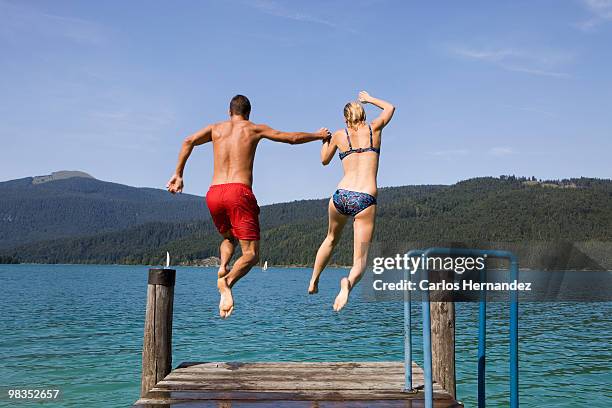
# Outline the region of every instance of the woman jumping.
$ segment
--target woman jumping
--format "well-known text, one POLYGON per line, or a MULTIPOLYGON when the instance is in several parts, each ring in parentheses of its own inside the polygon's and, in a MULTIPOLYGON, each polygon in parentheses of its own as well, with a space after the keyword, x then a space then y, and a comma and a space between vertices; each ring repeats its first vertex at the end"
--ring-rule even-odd
POLYGON ((360 279, 366 268, 367 257, 374 230, 376 210, 377 179, 382 130, 390 122, 395 109, 393 105, 385 101, 373 97, 362 90, 359 94, 359 101, 363 104, 370 103, 382 109, 381 114, 370 124, 366 122, 366 115, 362 105, 356 102, 347 103, 344 108, 346 128, 335 132, 330 138, 324 141, 321 151, 321 160, 323 165, 328 165, 337 149, 343 165, 344 175, 329 203, 329 225, 327 235, 317 252, 313 272, 308 291, 311 294, 317 293, 320 274, 327 265, 349 216, 354 218, 354 248, 353 265, 348 276, 343 278, 340 283, 340 291, 334 302, 333 309, 339 312, 346 304, 351 290, 360 279))

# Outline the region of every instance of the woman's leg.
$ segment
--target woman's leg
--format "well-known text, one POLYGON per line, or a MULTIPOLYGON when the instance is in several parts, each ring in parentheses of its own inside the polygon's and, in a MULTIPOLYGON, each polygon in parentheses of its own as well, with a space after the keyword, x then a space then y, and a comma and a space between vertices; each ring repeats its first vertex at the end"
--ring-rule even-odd
POLYGON ((367 266, 367 258, 374 231, 376 211, 376 205, 372 205, 355 216, 354 225, 354 256, 353 265, 349 273, 348 277, 342 278, 340 291, 334 303, 333 308, 336 312, 340 310, 346 305, 351 290, 360 280, 367 266))
POLYGON ((331 198, 328 206, 329 220, 328 233, 317 252, 312 275, 308 291, 309 294, 313 294, 318 292, 318 285, 319 277, 329 260, 333 251, 339 240, 348 217, 340 214, 336 209, 331 198))

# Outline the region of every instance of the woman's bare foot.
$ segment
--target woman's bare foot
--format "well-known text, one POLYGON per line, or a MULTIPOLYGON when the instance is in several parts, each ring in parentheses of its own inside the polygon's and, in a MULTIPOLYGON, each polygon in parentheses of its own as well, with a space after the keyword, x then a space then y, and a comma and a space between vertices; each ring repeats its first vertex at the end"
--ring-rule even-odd
POLYGON ((350 281, 345 277, 341 279, 340 284, 341 288, 339 293, 336 298, 333 307, 334 311, 339 311, 345 306, 348 301, 349 296, 351 289, 350 281))
POLYGON ((314 294, 318 293, 318 279, 311 279, 311 280, 309 284, 308 293, 310 294, 314 294))
POLYGON ((222 265, 219 267, 218 274, 218 278, 222 278, 226 276, 230 271, 230 268, 226 265, 222 265))
POLYGON ((230 317, 234 309, 234 303, 231 288, 227 284, 225 278, 219 278, 218 281, 218 287, 220 294, 220 298, 219 311, 220 315, 223 319, 230 317))

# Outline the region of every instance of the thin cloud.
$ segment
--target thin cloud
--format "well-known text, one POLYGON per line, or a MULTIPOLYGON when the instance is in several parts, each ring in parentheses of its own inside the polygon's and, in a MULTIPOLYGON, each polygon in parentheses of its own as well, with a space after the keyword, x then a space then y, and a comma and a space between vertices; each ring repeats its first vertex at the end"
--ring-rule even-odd
POLYGON ((612 0, 581 0, 581 2, 591 15, 589 19, 573 24, 580 29, 586 31, 590 30, 597 26, 608 22, 612 22, 612 0))
POLYGON ((131 135, 129 138, 146 141, 155 141, 171 125, 176 122, 176 115, 174 110, 166 104, 154 99, 150 100, 141 96, 132 94, 121 89, 114 88, 99 92, 95 99, 81 102, 87 109, 85 119, 86 125, 101 132, 106 132, 108 137, 120 140, 123 138, 116 136, 122 134, 131 135))
POLYGON ((14 39, 24 34, 32 34, 44 37, 60 37, 80 44, 89 45, 101 45, 107 41, 107 30, 100 24, 83 19, 46 13, 38 9, 20 4, 19 5, 0 0, 0 32, 5 38, 14 39))
POLYGON ((445 150, 437 151, 431 153, 432 155, 441 157, 450 158, 460 156, 465 156, 469 154, 469 150, 465 149, 453 149, 449 150, 445 150))
POLYGON ((332 21, 309 14, 291 9, 273 0, 257 0, 257 1, 245 3, 262 12, 276 17, 288 19, 296 21, 304 22, 327 26, 331 28, 347 30, 345 27, 342 27, 332 21))
POLYGON ((523 67, 517 66, 507 65, 503 67, 510 71, 526 73, 536 75, 542 76, 546 76, 558 78, 569 78, 571 75, 567 73, 563 72, 546 71, 542 70, 523 67))
POLYGON ((453 48, 452 51, 456 54, 464 57, 488 61, 493 62, 498 62, 510 57, 515 57, 521 54, 511 49, 489 50, 477 50, 458 47, 460 48, 453 48))
POLYGON ((539 107, 523 106, 518 106, 505 104, 501 106, 503 106, 507 108, 528 112, 539 114, 551 117, 555 117, 559 116, 557 114, 553 112, 539 107))
POLYGON ((494 156, 499 157, 511 155, 515 154, 516 152, 513 148, 500 146, 501 147, 494 147, 490 149, 489 148, 488 154, 494 156))
POLYGON ((460 46, 462 47, 452 47, 450 50, 451 54, 464 58, 488 63, 499 67, 508 71, 524 73, 532 75, 553 77, 556 78, 567 78, 571 76, 570 74, 554 69, 557 66, 572 59, 571 55, 564 53, 540 52, 529 52, 525 50, 520 50, 508 48, 494 49, 478 49, 460 46))

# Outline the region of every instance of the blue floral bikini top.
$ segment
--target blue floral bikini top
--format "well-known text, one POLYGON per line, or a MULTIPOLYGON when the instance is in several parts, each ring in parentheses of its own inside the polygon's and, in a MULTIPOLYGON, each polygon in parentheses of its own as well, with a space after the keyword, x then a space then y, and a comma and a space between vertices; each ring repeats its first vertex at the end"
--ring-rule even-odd
POLYGON ((340 160, 344 159, 344 158, 353 153, 362 153, 371 151, 380 154, 380 148, 375 148, 373 145, 373 141, 372 130, 370 124, 368 124, 370 135, 370 147, 356 148, 355 150, 352 146, 349 134, 347 129, 345 127, 345 130, 349 146, 348 150, 344 152, 339 151, 339 156, 340 160))

